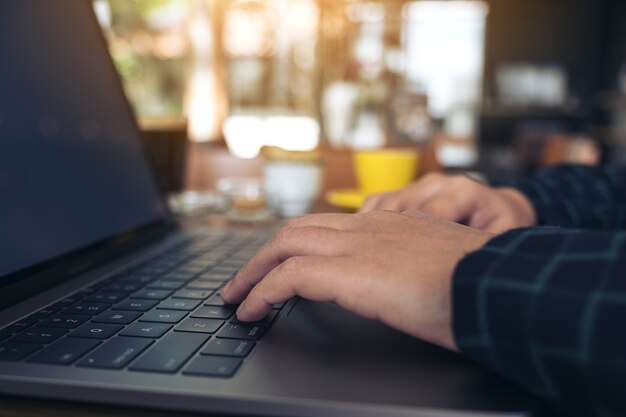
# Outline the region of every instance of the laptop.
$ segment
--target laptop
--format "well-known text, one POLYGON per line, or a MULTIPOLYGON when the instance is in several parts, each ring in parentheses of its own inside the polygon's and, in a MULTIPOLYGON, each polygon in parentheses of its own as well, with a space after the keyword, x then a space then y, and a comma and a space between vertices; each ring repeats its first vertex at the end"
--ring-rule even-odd
POLYGON ((524 392, 453 354, 344 311, 333 305, 296 299, 275 306, 270 315, 256 323, 240 323, 234 315, 235 307, 222 303, 219 289, 271 234, 273 230, 217 229, 179 224, 169 212, 143 152, 138 130, 89 0, 22 0, 0 2, 0 310, 0 394, 170 410, 237 415, 291 416, 429 416, 528 415, 533 403, 524 392))

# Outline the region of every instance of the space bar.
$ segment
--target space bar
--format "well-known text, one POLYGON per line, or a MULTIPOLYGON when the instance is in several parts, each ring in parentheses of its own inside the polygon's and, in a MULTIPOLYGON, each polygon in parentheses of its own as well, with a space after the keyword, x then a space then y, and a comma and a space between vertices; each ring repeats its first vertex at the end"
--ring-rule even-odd
POLYGON ((201 333, 171 332, 154 345, 129 367, 129 370, 136 371, 152 372, 173 373, 177 372, 182 366, 206 341, 211 336, 201 333))

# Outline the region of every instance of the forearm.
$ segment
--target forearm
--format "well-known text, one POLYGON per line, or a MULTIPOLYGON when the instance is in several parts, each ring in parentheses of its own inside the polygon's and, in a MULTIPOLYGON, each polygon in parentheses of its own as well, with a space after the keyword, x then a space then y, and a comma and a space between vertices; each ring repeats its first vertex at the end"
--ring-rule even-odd
POLYGON ((626 168, 610 168, 564 165, 545 170, 533 177, 517 182, 514 186, 526 196, 531 203, 535 211, 539 225, 558 226, 570 228, 601 229, 607 229, 626 228, 626 168))
POLYGON ((626 410, 626 397, 618 393, 626 376, 626 279, 623 275, 626 264, 626 233, 566 231, 554 228, 516 230, 497 237, 480 250, 466 257, 458 266, 453 280, 453 325, 456 342, 461 352, 472 359, 514 381, 572 415, 599 415, 602 410, 611 411, 606 415, 623 415, 626 410))

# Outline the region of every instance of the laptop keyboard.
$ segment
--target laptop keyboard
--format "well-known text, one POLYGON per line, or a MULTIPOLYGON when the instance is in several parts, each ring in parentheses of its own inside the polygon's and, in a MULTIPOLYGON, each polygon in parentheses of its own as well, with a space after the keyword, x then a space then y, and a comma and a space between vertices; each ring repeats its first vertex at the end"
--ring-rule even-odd
POLYGON ((107 369, 163 373, 208 377, 232 377, 242 365, 280 313, 285 304, 276 305, 268 316, 256 323, 240 323, 235 316, 236 306, 224 304, 218 291, 268 238, 257 234, 230 232, 201 235, 80 291, 0 330, 0 360, 107 369))

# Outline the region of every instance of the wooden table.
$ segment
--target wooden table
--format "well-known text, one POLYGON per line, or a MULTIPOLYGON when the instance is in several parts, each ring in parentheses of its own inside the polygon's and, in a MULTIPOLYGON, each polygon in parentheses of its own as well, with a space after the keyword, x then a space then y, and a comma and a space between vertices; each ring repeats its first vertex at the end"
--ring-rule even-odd
MULTIPOLYGON (((189 148, 186 170, 186 176, 185 180, 186 188, 194 190, 205 190, 214 189, 216 181, 222 177, 235 176, 262 177, 262 158, 248 159, 238 159, 231 155, 225 147, 217 145, 201 144, 192 144, 189 148)), ((324 166, 324 181, 322 194, 314 209, 315 212, 339 211, 337 208, 325 203, 324 196, 325 192, 332 189, 347 188, 354 188, 356 183, 352 158, 354 151, 346 149, 338 149, 322 148, 321 150, 324 166)), ((435 158, 433 147, 427 147, 422 150, 420 160, 418 175, 441 169, 435 158)))

